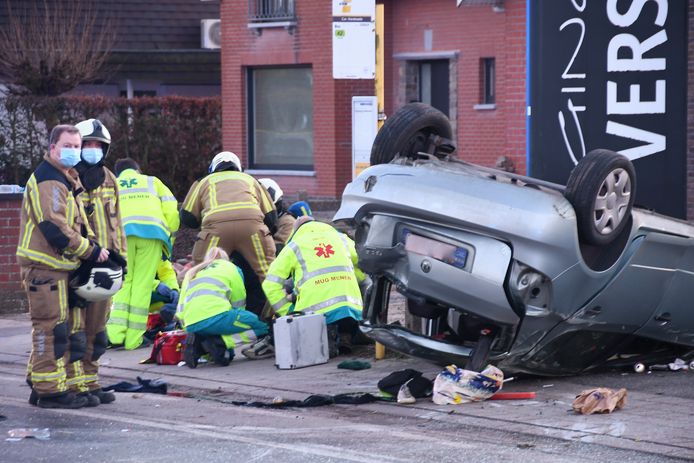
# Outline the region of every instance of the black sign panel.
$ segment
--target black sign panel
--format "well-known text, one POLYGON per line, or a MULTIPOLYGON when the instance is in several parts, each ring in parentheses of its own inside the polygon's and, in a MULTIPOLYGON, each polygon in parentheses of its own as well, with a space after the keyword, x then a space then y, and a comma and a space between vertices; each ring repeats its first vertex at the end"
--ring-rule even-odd
POLYGON ((530 19, 530 147, 529 174, 535 177, 564 184, 575 164, 592 149, 605 148, 620 152, 631 159, 637 170, 637 204, 671 216, 684 218, 686 214, 686 134, 688 2, 683 0, 528 0, 530 19))

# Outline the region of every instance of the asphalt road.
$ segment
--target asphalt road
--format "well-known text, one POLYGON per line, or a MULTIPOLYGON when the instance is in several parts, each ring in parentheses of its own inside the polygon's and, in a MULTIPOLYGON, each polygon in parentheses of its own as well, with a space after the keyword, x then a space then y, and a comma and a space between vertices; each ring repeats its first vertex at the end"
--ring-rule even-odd
MULTIPOLYGON (((119 394, 115 404, 71 411, 41 409, 27 405, 28 388, 24 385, 21 371, 4 369, 0 379, 0 414, 6 417, 0 424, 0 460, 10 462, 106 461, 113 462, 168 461, 242 462, 459 462, 463 461, 488 462, 508 461, 557 462, 628 462, 683 461, 645 452, 503 430, 503 421, 497 429, 466 424, 412 408, 404 415, 398 413, 404 408, 395 406, 332 406, 308 409, 267 410, 223 404, 219 398, 197 399, 148 394, 119 394), (14 441, 4 440, 10 430, 20 428, 49 428, 50 440, 25 439, 14 441)), ((691 379, 687 374, 663 374, 640 376, 630 375, 630 388, 662 389, 664 393, 692 397, 691 379)), ((586 384, 624 382, 619 371, 585 378, 586 384)), ((529 379, 522 384, 529 387, 534 380, 544 386, 564 380, 529 379)))

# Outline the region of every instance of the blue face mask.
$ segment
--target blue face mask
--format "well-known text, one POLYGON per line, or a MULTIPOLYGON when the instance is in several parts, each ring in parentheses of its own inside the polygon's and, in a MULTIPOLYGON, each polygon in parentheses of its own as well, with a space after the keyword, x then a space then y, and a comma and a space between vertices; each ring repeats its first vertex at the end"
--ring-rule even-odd
POLYGON ((82 148, 82 158, 87 164, 94 165, 101 161, 103 157, 103 150, 100 148, 82 148))
POLYGON ((71 168, 80 162, 80 154, 81 150, 78 148, 68 148, 64 147, 60 149, 60 162, 63 166, 67 168, 71 168))

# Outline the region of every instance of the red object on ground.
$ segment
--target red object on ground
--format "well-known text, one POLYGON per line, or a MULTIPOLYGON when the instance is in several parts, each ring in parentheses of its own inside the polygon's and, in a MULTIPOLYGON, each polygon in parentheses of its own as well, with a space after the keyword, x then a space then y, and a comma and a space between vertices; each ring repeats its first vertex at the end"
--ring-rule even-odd
POLYGON ((155 361, 158 365, 176 365, 183 360, 183 350, 185 347, 186 332, 182 330, 176 330, 167 332, 159 332, 155 339, 150 359, 155 361))
POLYGON ((489 400, 515 400, 528 399, 532 399, 536 398, 536 392, 499 392, 492 396, 489 400))

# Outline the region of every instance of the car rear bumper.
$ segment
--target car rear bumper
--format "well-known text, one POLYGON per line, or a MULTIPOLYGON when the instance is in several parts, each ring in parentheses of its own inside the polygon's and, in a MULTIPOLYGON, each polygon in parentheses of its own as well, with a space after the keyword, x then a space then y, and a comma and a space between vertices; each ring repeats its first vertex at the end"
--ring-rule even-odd
MULTIPOLYGON (((361 331, 369 337, 389 348, 404 354, 426 359, 439 364, 454 364, 464 367, 473 353, 473 348, 435 339, 415 333, 398 325, 372 325, 365 321, 360 327, 361 331)), ((489 356, 489 360, 493 362, 499 361, 506 357, 506 353, 489 356)))

